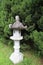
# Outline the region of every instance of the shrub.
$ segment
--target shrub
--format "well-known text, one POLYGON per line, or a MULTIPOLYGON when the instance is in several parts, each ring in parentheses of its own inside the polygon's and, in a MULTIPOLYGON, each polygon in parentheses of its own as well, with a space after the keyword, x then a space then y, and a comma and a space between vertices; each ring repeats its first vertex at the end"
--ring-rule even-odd
POLYGON ((39 32, 35 30, 35 31, 32 32, 30 36, 30 37, 34 42, 34 49, 38 51, 42 57, 43 53, 43 32, 39 32))

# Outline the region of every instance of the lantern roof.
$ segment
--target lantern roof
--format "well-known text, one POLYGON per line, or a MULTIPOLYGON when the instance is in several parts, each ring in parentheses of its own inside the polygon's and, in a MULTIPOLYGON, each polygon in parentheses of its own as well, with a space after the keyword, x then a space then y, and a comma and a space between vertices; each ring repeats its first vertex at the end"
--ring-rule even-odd
POLYGON ((9 27, 12 29, 26 29, 27 27, 28 26, 24 26, 20 21, 19 16, 16 16, 15 18, 16 22, 12 24, 11 23, 9 27))

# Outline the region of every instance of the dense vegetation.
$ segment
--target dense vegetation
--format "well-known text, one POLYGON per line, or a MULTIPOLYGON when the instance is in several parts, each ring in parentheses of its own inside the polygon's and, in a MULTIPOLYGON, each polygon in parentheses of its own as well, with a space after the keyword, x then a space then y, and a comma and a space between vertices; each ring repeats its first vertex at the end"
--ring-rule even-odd
POLYGON ((24 37, 23 42, 22 40, 21 44, 22 42, 26 44, 28 43, 28 45, 32 48, 30 49, 35 49, 35 51, 37 51, 42 57, 43 55, 43 0, 0 0, 0 40, 7 44, 8 43, 12 43, 12 40, 11 42, 9 38, 12 34, 12 30, 10 30, 8 26, 10 25, 8 24, 15 22, 15 16, 18 15, 20 16, 20 21, 25 25, 27 25, 27 30, 23 30, 22 33, 22 34, 24 37), (7 41, 7 42, 6 43, 6 41, 7 41), (27 43, 25 43, 25 42, 26 42, 27 43))

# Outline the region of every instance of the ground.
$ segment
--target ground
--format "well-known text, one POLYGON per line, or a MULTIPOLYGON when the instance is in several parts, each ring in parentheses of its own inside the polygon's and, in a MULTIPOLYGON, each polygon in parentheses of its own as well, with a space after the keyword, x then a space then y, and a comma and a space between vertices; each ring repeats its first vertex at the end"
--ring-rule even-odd
MULTIPOLYGON (((13 51, 13 50, 12 46, 6 45, 0 42, 0 65, 14 65, 10 60, 9 58, 11 54, 13 51)), ((21 53, 25 54, 24 55, 24 60, 18 64, 16 65, 42 65, 39 57, 38 57, 33 53, 29 51, 26 51, 21 53)))

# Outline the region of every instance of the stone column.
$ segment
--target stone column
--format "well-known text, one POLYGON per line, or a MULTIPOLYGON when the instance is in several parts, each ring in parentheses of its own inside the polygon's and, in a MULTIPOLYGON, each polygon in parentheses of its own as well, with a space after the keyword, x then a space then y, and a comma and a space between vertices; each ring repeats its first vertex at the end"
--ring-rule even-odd
POLYGON ((14 47, 14 52, 11 54, 10 59, 14 64, 15 64, 22 61, 23 59, 23 55, 20 51, 20 40, 24 39, 23 38, 23 36, 21 36, 21 32, 18 30, 13 30, 13 36, 10 37, 10 39, 14 40, 14 45, 13 49, 14 47))

